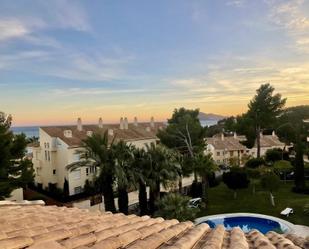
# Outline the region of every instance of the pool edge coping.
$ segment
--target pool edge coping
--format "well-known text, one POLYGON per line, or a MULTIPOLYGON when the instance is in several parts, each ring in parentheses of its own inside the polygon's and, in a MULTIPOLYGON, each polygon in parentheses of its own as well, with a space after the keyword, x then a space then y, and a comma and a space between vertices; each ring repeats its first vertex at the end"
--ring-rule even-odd
POLYGON ((200 217, 194 220, 195 225, 196 224, 199 224, 207 220, 207 219, 216 218, 225 218, 238 216, 243 217, 249 217, 264 218, 276 221, 283 224, 289 228, 289 231, 285 232, 286 233, 296 233, 297 229, 295 224, 292 223, 277 217, 256 213, 223 213, 221 214, 211 215, 200 217))

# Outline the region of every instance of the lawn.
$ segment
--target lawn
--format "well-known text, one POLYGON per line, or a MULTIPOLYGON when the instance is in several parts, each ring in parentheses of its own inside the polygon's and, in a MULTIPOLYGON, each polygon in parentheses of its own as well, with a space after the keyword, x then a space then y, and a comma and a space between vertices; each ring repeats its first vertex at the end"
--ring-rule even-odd
POLYGON ((291 189, 294 183, 290 182, 286 183, 283 182, 278 191, 274 192, 276 207, 271 206, 268 192, 263 191, 259 186, 257 186, 255 195, 252 194, 252 185, 247 189, 237 191, 237 199, 233 199, 233 192, 229 189, 223 183, 209 190, 209 202, 207 208, 201 210, 199 217, 207 215, 226 213, 240 212, 259 213, 279 217, 295 224, 300 224, 309 226, 309 215, 304 215, 303 208, 305 203, 309 203, 309 195, 292 193, 291 189), (280 213, 285 207, 290 207, 294 209, 294 214, 287 218, 280 215, 280 213))

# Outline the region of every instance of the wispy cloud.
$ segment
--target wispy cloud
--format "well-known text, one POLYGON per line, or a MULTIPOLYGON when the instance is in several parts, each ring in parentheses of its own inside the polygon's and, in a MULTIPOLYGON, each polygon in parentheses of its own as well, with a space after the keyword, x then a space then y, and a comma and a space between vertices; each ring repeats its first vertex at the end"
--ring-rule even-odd
POLYGON ((22 39, 27 42, 32 43, 35 45, 52 46, 59 46, 59 43, 54 39, 40 33, 42 31, 58 29, 70 29, 78 31, 89 32, 92 30, 86 13, 82 7, 76 2, 70 2, 66 0, 55 0, 51 2, 47 1, 34 1, 32 4, 37 7, 33 9, 28 6, 21 5, 9 14, 0 10, 1 17, 0 22, 0 41, 15 39, 22 39))
POLYGON ((62 88, 60 89, 53 89, 50 91, 52 95, 59 97, 79 96, 92 95, 96 95, 115 94, 133 94, 145 92, 145 90, 143 89, 112 89, 92 88, 62 88))
POLYGON ((0 20, 0 41, 1 41, 14 38, 22 37, 29 33, 29 31, 20 21, 16 20, 3 19, 5 20, 0 20))
POLYGON ((206 74, 200 74, 195 76, 176 78, 168 80, 173 87, 178 87, 178 91, 186 92, 188 97, 182 98, 182 102, 195 103, 221 103, 241 103, 246 104, 260 84, 268 82, 275 86, 276 90, 281 93, 290 100, 295 102, 297 99, 304 99, 304 95, 307 95, 309 100, 309 63, 305 64, 301 62, 285 63, 264 58, 247 58, 246 60, 242 58, 228 56, 229 64, 225 65, 224 62, 228 59, 224 56, 214 61, 208 65, 208 69, 206 74))
POLYGON ((227 1, 226 5, 229 6, 240 7, 244 7, 246 3, 246 0, 230 0, 232 1, 227 1))
POLYGON ((304 7, 305 1, 303 0, 265 0, 269 7, 270 7, 270 11, 269 20, 277 25, 282 28, 286 30, 287 34, 294 40, 294 44, 295 48, 296 48, 309 53, 309 12, 304 11, 304 7))

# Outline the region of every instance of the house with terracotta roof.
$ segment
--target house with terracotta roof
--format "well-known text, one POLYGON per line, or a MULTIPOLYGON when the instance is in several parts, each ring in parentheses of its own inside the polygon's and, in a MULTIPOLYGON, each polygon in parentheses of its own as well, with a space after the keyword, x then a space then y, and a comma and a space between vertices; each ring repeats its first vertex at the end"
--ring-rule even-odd
POLYGON ((152 117, 150 123, 138 123, 136 117, 133 123, 128 123, 128 118, 120 118, 120 124, 103 124, 101 117, 96 125, 83 125, 81 119, 79 118, 76 125, 66 126, 61 126, 39 127, 39 143, 31 144, 32 148, 33 156, 32 160, 35 171, 35 185, 39 188, 47 190, 56 187, 62 189, 66 180, 69 186, 69 195, 79 194, 83 191, 85 180, 92 181, 97 169, 93 167, 85 167, 69 170, 67 166, 80 160, 80 156, 78 152, 82 149, 82 141, 94 133, 101 133, 108 132, 109 141, 116 140, 114 141, 122 140, 139 148, 145 147, 146 144, 157 143, 157 139, 156 134, 158 130, 163 128, 164 124, 155 122, 152 117))
MULTIPOLYGON (((232 158, 239 160, 239 163, 244 155, 255 157, 257 156, 257 146, 256 142, 252 148, 248 148, 241 143, 246 140, 245 136, 239 135, 235 133, 231 136, 227 136, 223 133, 207 138, 206 139, 207 146, 206 149, 206 153, 211 153, 214 159, 217 164, 222 164, 227 165, 232 158)), ((285 143, 281 142, 273 130, 272 135, 263 135, 261 132, 260 138, 261 152, 261 156, 265 155, 266 151, 270 149, 275 149, 275 148, 284 150, 289 147, 285 143)))
POLYGON ((270 231, 264 234, 254 229, 246 233, 237 226, 227 230, 221 225, 211 229, 207 223, 195 224, 190 221, 182 222, 175 220, 165 220, 161 217, 153 218, 146 216, 126 215, 119 213, 115 214, 97 211, 93 212, 84 209, 50 206, 46 206, 40 201, 20 203, 0 202, 0 249, 7 249, 129 249, 199 249, 203 248, 212 249, 288 249, 309 249, 309 239, 294 233, 280 234, 275 231, 270 231))

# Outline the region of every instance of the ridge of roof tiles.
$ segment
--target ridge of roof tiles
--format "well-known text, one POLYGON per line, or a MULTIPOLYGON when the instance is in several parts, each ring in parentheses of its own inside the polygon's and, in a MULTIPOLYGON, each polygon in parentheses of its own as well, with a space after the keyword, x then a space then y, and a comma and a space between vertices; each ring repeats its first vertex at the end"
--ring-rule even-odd
POLYGON ((269 232, 265 235, 256 230, 245 233, 239 228, 234 228, 230 231, 225 230, 222 225, 212 229, 206 224, 194 225, 191 221, 184 222, 180 222, 176 220, 165 220, 162 218, 151 218, 147 216, 140 217, 135 215, 113 214, 109 212, 91 212, 85 209, 72 208, 52 206, 32 205, 0 205, 0 249, 7 249, 96 249, 115 249, 119 248, 134 249, 200 249, 204 248, 211 249, 253 249, 257 248, 266 249, 297 249, 301 248, 305 249, 309 249, 309 240, 290 234, 284 235, 273 232, 269 232))
MULTIPOLYGON (((109 130, 109 129, 113 130, 114 135, 109 137, 110 143, 115 137, 116 141, 120 139, 126 141, 135 140, 152 139, 156 138, 156 135, 159 129, 166 125, 162 122, 155 122, 153 127, 148 123, 139 123, 137 127, 133 124, 129 124, 127 129, 120 129, 119 124, 107 124, 102 127, 104 128, 99 128, 98 125, 83 125, 83 130, 81 131, 78 130, 76 125, 66 126, 57 126, 39 127, 50 136, 59 138, 63 141, 70 146, 80 146, 83 139, 87 138, 87 130, 96 133, 103 133, 109 130), (65 130, 71 130, 72 134, 72 137, 67 137, 63 134, 65 130), (149 128, 149 130, 146 129, 149 128)), ((37 147, 33 145, 29 145, 32 147, 37 147)))

